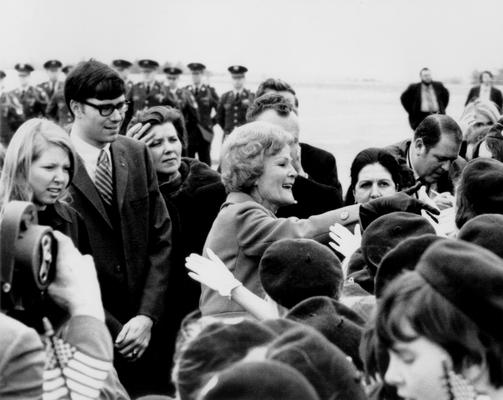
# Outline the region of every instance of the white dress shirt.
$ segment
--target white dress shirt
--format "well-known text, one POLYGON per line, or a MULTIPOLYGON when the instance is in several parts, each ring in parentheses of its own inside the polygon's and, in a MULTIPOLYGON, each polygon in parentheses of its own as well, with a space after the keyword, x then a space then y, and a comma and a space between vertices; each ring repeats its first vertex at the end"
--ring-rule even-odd
MULTIPOLYGON (((84 165, 87 172, 92 181, 95 182, 97 163, 98 159, 101 149, 89 144, 80 138, 78 134, 72 132, 70 137, 75 149, 78 154, 82 159, 84 161, 84 165)), ((108 144, 103 148, 107 154, 110 164, 111 169, 112 167, 112 162, 110 150, 110 144, 108 144)))

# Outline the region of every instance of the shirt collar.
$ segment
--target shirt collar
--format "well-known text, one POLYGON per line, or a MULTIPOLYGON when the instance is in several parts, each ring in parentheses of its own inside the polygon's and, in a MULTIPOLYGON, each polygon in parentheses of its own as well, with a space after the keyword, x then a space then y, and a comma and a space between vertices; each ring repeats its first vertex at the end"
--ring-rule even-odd
POLYGON ((412 150, 412 142, 411 142, 407 151, 407 166, 412 170, 414 175, 414 179, 417 181, 419 179, 419 175, 418 174, 414 168, 412 162, 411 163, 410 153, 412 150))
MULTIPOLYGON (((101 149, 90 144, 83 140, 77 133, 72 130, 71 135, 71 139, 76 151, 83 160, 87 163, 92 165, 96 165, 101 149)), ((110 143, 107 143, 103 148, 106 152, 110 159, 110 143)))

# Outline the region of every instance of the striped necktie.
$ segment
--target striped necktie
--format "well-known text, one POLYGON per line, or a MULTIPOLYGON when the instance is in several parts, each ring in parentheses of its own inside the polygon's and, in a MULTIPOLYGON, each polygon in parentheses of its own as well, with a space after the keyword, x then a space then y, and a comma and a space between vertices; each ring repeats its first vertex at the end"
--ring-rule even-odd
POLYGON ((100 194, 102 199, 106 203, 107 207, 112 205, 113 191, 113 187, 112 172, 111 167, 107 153, 102 149, 99 155, 97 164, 95 184, 97 189, 100 194))

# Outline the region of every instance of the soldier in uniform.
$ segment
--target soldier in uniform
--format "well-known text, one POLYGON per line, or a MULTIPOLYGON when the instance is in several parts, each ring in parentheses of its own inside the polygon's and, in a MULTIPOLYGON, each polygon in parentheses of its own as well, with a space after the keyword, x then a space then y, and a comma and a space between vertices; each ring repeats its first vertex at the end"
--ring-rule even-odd
POLYGON ((43 89, 34 86, 30 84, 30 76, 32 71, 34 70, 32 66, 28 64, 20 64, 15 64, 15 69, 18 73, 20 83, 20 87, 12 91, 12 93, 19 101, 23 107, 23 112, 25 120, 36 117, 44 117, 45 115, 46 108, 49 102, 49 98, 43 89))
POLYGON ((145 59, 141 59, 138 63, 143 75, 143 80, 133 85, 133 86, 127 97, 132 103, 133 115, 150 107, 160 105, 174 105, 167 101, 164 84, 155 80, 159 64, 159 63, 153 60, 145 59))
POLYGON ((9 143, 12 136, 24 119, 23 116, 23 108, 20 102, 13 94, 9 93, 4 90, 3 81, 6 76, 5 71, 0 71, 0 143, 6 147, 9 143))
POLYGON ((191 70, 193 83, 185 88, 195 97, 198 110, 198 120, 196 125, 187 127, 189 139, 188 156, 193 158, 197 152, 199 160, 206 163, 211 166, 211 158, 210 154, 211 144, 214 135, 213 131, 214 121, 212 117, 212 110, 216 111, 219 99, 217 94, 214 88, 206 84, 202 84, 202 79, 203 73, 206 68, 202 63, 191 63, 186 66, 191 70))
POLYGON ((48 81, 42 83, 38 85, 46 94, 49 100, 53 99, 52 98, 58 91, 63 89, 64 83, 58 80, 60 70, 62 67, 62 63, 58 60, 47 60, 43 66, 48 76, 48 81))
POLYGON ((124 81, 126 84, 126 94, 130 93, 129 92, 132 88, 134 84, 129 78, 130 69, 132 65, 132 63, 126 60, 122 59, 116 59, 112 61, 111 66, 119 75, 124 81))
POLYGON ((226 92, 221 96, 217 111, 217 122, 222 128, 224 133, 223 140, 231 133, 234 128, 246 123, 246 113, 250 105, 254 99, 254 93, 244 87, 245 77, 245 73, 249 70, 245 67, 240 65, 233 65, 228 68, 228 70, 231 74, 233 85, 233 90, 226 92))
MULTIPOLYGON (((57 123, 61 126, 66 130, 69 131, 72 123, 73 123, 73 117, 68 108, 65 101, 64 94, 64 82, 63 81, 60 89, 54 94, 50 100, 46 110, 46 116, 57 123)), ((65 79, 73 67, 72 65, 67 65, 60 70, 64 73, 65 79)))
POLYGON ((187 155, 188 137, 187 131, 189 128, 193 130, 197 128, 199 118, 198 113, 198 107, 195 99, 191 92, 183 88, 178 87, 179 80, 182 70, 176 67, 167 67, 163 70, 166 75, 167 80, 166 93, 167 100, 182 112, 184 123, 184 128, 183 137, 180 139, 184 148, 184 155, 187 155))

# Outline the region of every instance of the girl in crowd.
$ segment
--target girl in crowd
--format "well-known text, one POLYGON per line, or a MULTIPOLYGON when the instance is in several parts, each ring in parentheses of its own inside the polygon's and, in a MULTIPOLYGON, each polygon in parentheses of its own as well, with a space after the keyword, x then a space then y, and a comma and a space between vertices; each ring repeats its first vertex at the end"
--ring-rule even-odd
POLYGON ((358 153, 352 163, 351 168, 351 183, 347 191, 345 203, 349 205, 357 203, 363 203, 373 199, 394 194, 402 188, 402 169, 392 154, 383 149, 375 148, 368 148, 358 153))
POLYGON ((13 200, 33 202, 38 209, 38 222, 42 225, 48 225, 70 237, 81 252, 85 254, 89 253, 89 245, 88 236, 84 223, 79 215, 66 201, 68 193, 68 188, 74 176, 76 155, 68 135, 62 128, 50 121, 42 119, 31 119, 22 124, 15 133, 6 151, 3 167, 0 178, 0 207, 13 200))
POLYGON ((475 146, 473 150, 473 158, 482 157, 488 158, 492 158, 503 162, 503 137, 502 133, 503 127, 503 120, 490 127, 487 133, 475 146))
POLYGON ((497 323, 503 316, 503 261, 491 252, 480 247, 463 241, 445 239, 431 245, 419 261, 414 271, 408 271, 394 280, 386 289, 379 305, 376 317, 376 329, 379 345, 389 354, 389 362, 385 368, 384 380, 395 387, 399 396, 406 399, 423 400, 464 399, 468 400, 483 399, 503 400, 503 336, 502 325, 497 323))

